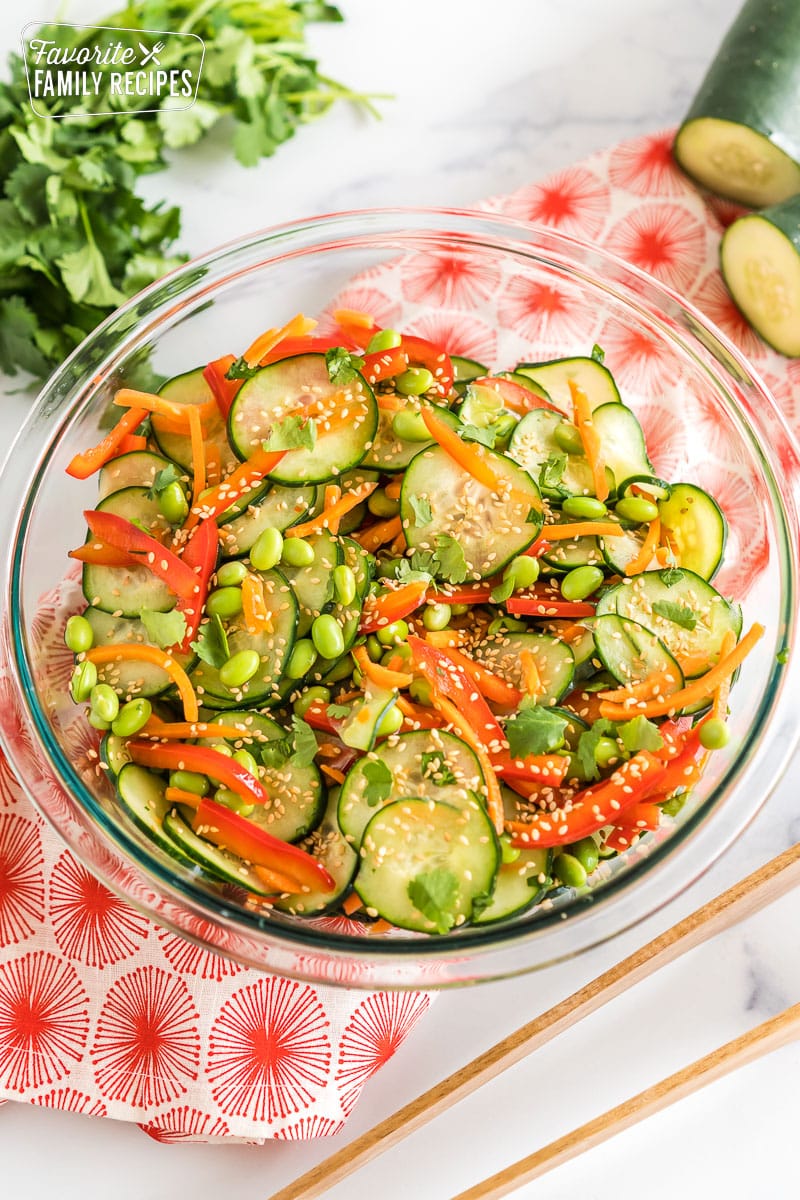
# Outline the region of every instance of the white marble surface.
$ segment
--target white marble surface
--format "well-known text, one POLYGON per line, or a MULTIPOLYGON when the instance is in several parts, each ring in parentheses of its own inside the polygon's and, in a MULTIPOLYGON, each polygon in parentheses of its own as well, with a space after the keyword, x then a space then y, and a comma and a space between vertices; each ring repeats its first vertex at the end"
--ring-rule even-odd
MULTIPOLYGON (((329 72, 366 89, 395 93, 379 125, 340 108, 249 174, 228 161, 222 134, 206 147, 185 153, 169 173, 146 181, 153 197, 168 191, 185 209, 183 244, 193 252, 267 224, 340 208, 390 204, 466 204, 527 182, 611 142, 679 119, 740 0, 437 0, 342 0, 348 23, 315 31, 314 42, 329 72)), ((509 1073, 330 1194, 331 1200, 413 1195, 421 1200, 442 1200, 800 999, 800 895, 791 897, 659 974, 509 1073)), ((478 1052, 800 837, 800 769, 795 765, 741 842, 687 894, 629 935, 572 963, 529 978, 442 996, 409 1042, 368 1088, 346 1131, 331 1143, 256 1147, 157 1146, 135 1128, 9 1104, 0 1111, 0 1194, 20 1200, 97 1200, 158 1200, 171 1195, 259 1200, 478 1052)), ((796 1197, 797 1076, 800 1050, 791 1047, 698 1094, 517 1193, 522 1199, 673 1200, 673 1196, 796 1197)), ((55 13, 56 0, 42 0, 33 11, 0 12, 0 50, 16 46, 22 21, 55 13)), ((7 395, 0 409, 0 444, 5 444, 26 409, 25 400, 7 395)), ((93 18, 108 5, 74 0, 69 19, 93 18)))

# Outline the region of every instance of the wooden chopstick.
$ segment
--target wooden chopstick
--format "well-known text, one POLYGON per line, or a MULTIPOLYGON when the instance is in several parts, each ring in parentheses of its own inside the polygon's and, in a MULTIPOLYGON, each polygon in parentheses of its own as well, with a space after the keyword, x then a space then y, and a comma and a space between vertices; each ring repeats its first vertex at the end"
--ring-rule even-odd
POLYGON ((800 1004, 796 1004, 670 1076, 501 1171, 453 1197, 452 1200, 497 1200, 646 1118, 739 1068, 800 1038, 800 1004))
POLYGON ((520 1028, 330 1156, 272 1196, 269 1200, 314 1200, 433 1119, 562 1032, 665 965, 771 903, 800 884, 800 844, 797 843, 540 1016, 520 1028))

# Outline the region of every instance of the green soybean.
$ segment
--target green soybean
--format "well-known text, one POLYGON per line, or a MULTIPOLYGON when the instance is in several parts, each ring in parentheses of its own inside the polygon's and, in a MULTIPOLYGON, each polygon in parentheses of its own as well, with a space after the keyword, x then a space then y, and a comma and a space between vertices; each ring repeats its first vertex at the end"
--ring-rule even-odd
POLYGON ((99 731, 105 732, 110 729, 110 723, 97 715, 97 714, 90 710, 87 718, 91 726, 99 731))
POLYGON ((430 631, 439 631, 443 630, 448 626, 452 616, 452 611, 450 606, 445 603, 435 603, 427 606, 423 613, 422 621, 425 628, 430 631))
POLYGON ((227 586, 216 589, 209 595, 206 604, 206 610, 209 615, 216 616, 222 619, 230 619, 242 612, 242 593, 239 587, 227 586))
POLYGON ((553 437, 559 447, 564 453, 581 455, 585 452, 579 429, 571 422, 563 421, 553 429, 553 437))
POLYGON ((239 794, 231 789, 220 787, 215 791, 214 798, 215 801, 245 816, 245 809, 249 808, 252 813, 253 806, 248 805, 239 794))
POLYGON ((330 702, 331 696, 331 692, 329 688, 322 686, 316 686, 306 689, 300 697, 293 703, 293 710, 296 715, 303 717, 311 706, 316 703, 326 704, 330 702))
POLYGON ((98 680, 97 668, 94 663, 85 660, 76 664, 71 677, 70 692, 73 700, 78 703, 88 700, 93 689, 96 685, 98 680))
POLYGON ((453 616, 462 616, 469 612, 470 606, 466 604, 452 604, 451 608, 453 616))
POLYGON ((604 575, 600 567, 586 565, 573 569, 561 580, 561 594, 566 601, 580 601, 592 594, 603 581, 604 575))
POLYGON ((370 658, 373 662, 378 662, 384 653, 384 648, 378 639, 374 634, 370 634, 367 638, 366 643, 367 651, 370 658))
POLYGON ((606 737, 601 737, 595 745, 594 753, 595 761, 599 767, 604 768, 612 764, 615 760, 619 760, 621 756, 620 748, 617 742, 613 739, 606 737))
POLYGON ((393 579, 397 578, 400 563, 405 560, 398 558, 389 558, 378 561, 377 570, 377 574, 379 578, 384 579, 388 578, 393 579))
POLYGON ((504 833, 500 837, 501 860, 503 864, 510 864, 516 861, 519 857, 521 852, 520 848, 513 846, 509 835, 504 833))
POLYGON ((327 684, 333 684, 351 678, 353 667, 351 656, 347 656, 342 658, 331 667, 325 665, 324 675, 316 673, 314 677, 318 679, 324 677, 327 684))
POLYGON ((699 740, 704 749, 715 750, 724 748, 730 740, 730 732, 727 723, 720 718, 712 717, 702 723, 699 730, 699 740))
POLYGON ((492 424, 492 427, 498 441, 503 441, 510 436, 520 419, 514 414, 509 412, 502 412, 492 424))
POLYGON ((403 723, 404 717, 396 705, 392 705, 381 717, 375 732, 380 735, 390 735, 399 731, 403 723))
POLYGON ((556 858, 553 864, 553 871, 558 880, 565 886, 573 888, 579 888, 585 885, 587 877, 587 872, 577 857, 567 852, 561 852, 556 858))
POLYGON ((503 580, 513 579, 515 590, 522 589, 532 586, 539 578, 540 568, 538 560, 534 557, 518 556, 507 566, 503 574, 503 580))
POLYGON ((236 750, 233 756, 233 760, 239 763, 244 769, 257 778, 259 775, 259 767, 257 762, 253 755, 245 749, 236 750))
POLYGON ((233 560, 222 565, 217 572, 217 583, 219 587, 237 587, 241 585, 248 574, 247 568, 244 563, 238 560, 233 560))
POLYGON ((430 683, 427 679, 419 678, 415 678, 409 686, 409 695, 415 702, 427 707, 431 706, 432 700, 432 688, 430 683))
POLYGON ((277 528, 267 528, 262 531, 256 539, 250 551, 250 558, 251 564, 256 570, 265 571, 272 569, 280 562, 284 544, 282 533, 277 528))
POLYGON ((434 375, 425 367, 410 367, 395 378, 395 385, 398 391, 406 395, 421 395, 434 385, 434 375))
POLYGON ((493 619, 488 628, 488 634, 493 635, 504 631, 513 632, 524 632, 528 628, 525 622, 509 616, 503 616, 493 619))
POLYGON ((209 779, 204 775, 199 773, 183 770, 172 771, 169 777, 170 786, 200 796, 206 795, 210 789, 209 779))
POLYGON ((113 733, 121 737, 131 737, 142 729, 149 719, 152 713, 152 706, 149 700, 143 697, 138 697, 123 705, 111 726, 113 733))
POLYGON ((179 482, 173 481, 158 494, 158 506, 161 513, 170 524, 182 524, 188 515, 189 505, 182 486, 179 482))
POLYGON ((256 675, 260 666, 260 657, 257 651, 250 649, 245 649, 231 656, 219 669, 219 676, 220 680, 226 688, 240 688, 256 675))
POLYGON ((400 347, 402 343, 402 338, 399 333, 391 329, 384 329, 373 335, 366 347, 367 354, 374 354, 400 347))
POLYGON ((389 624, 379 629, 376 635, 379 642, 384 646, 389 646, 396 645, 407 640, 409 633, 409 627, 406 621, 400 619, 389 624))
POLYGON ((73 615, 68 620, 65 627, 64 640, 67 648, 76 654, 85 652, 91 649, 94 643, 94 634, 91 624, 85 617, 78 615, 73 615))
POLYGON ((571 845, 568 849, 569 854, 578 860, 588 876, 597 868, 599 860, 599 854, 597 845, 592 837, 587 837, 571 845))
POLYGON ((357 589, 355 573, 347 564, 340 564, 334 568, 332 575, 335 599, 344 606, 352 604, 355 598, 357 589))
POLYGON ((392 429, 395 436, 404 441, 417 442, 424 442, 432 440, 430 434, 420 413, 402 410, 396 413, 392 421, 392 429))
POLYGON ((344 638, 341 626, 331 614, 322 614, 315 619, 311 628, 311 636, 314 646, 320 655, 329 659, 337 658, 344 653, 344 638))
POLYGON ((658 509, 655 503, 640 497, 625 497, 617 502, 615 510, 618 517, 624 520, 637 523, 648 523, 656 519, 658 515, 658 509))
POLYGON ((570 496, 563 501, 562 510, 565 515, 577 519, 599 519, 605 516, 608 511, 607 506, 601 500, 588 496, 570 496))
POLYGON ((399 499, 392 499, 388 497, 383 489, 377 489, 370 494, 367 503, 368 510, 374 515, 381 518, 389 518, 397 515, 400 509, 400 503, 399 499))
POLYGON ((311 544, 296 537, 290 537, 284 540, 281 556, 281 560, 287 565, 298 568, 306 567, 312 564, 314 560, 314 550, 311 544))
POLYGON ((294 680, 302 679, 313 666, 317 658, 317 651, 314 644, 310 639, 304 638, 295 643, 285 669, 288 677, 294 680))
POLYGON ((89 698, 91 710, 100 718, 110 724, 117 716, 120 708, 119 699, 116 692, 109 684, 99 683, 93 687, 89 698))

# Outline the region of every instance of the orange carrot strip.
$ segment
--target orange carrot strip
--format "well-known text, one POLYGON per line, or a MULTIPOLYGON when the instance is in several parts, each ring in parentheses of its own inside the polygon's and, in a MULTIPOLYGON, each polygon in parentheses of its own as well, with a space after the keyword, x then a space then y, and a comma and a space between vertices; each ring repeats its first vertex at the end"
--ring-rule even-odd
POLYGON ((352 535, 366 551, 373 552, 385 543, 394 539, 402 530, 400 516, 396 516, 377 523, 366 530, 352 535))
POLYGON ((402 476, 400 477, 395 477, 384 489, 387 498, 394 500, 399 499, 402 485, 402 476))
POLYGON ((499 491, 501 487, 501 479, 485 459, 480 446, 476 443, 466 443, 459 437, 458 433, 445 423, 427 406, 421 409, 424 422, 431 436, 448 455, 471 476, 484 486, 493 491, 499 491))
POLYGON ((321 762, 320 769, 330 780, 337 784, 343 784, 345 776, 342 771, 327 764, 321 762))
POLYGON ((330 484, 325 486, 323 510, 328 514, 328 530, 333 534, 338 534, 340 520, 335 514, 331 514, 331 510, 334 506, 342 497, 342 490, 338 485, 330 484))
POLYGON ((560 540, 571 540, 585 536, 597 536, 608 537, 621 536, 624 532, 620 526, 612 522, 594 521, 586 521, 551 525, 547 525, 543 528, 541 537, 546 537, 548 542, 560 540))
POLYGON ((242 583, 242 604, 245 627, 249 634, 256 635, 263 633, 274 633, 274 628, 266 601, 263 582, 260 577, 249 572, 242 583))
POLYGON ((660 518, 657 517, 649 523, 648 531, 640 550, 636 557, 625 566, 625 575, 629 577, 645 571, 649 565, 657 549, 660 536, 661 526, 660 518))
POLYGON ((192 406, 188 411, 191 447, 193 478, 192 491, 193 497, 192 506, 196 505, 199 495, 206 489, 206 467, 204 443, 202 427, 199 413, 196 407, 192 406))
POLYGON ((528 649, 522 649, 519 655, 523 681, 526 695, 535 701, 543 692, 541 677, 532 652, 528 649))
POLYGON ((276 894, 294 894, 304 890, 300 882, 284 874, 258 864, 252 864, 252 869, 264 886, 270 889, 276 894))
POLYGON ((221 455, 218 443, 207 441, 204 448, 205 453, 207 485, 211 486, 215 486, 220 482, 221 476, 221 455))
POLYGON ((362 645, 357 647, 351 653, 362 674, 373 682, 376 686, 389 689, 400 689, 408 687, 413 680, 413 675, 392 670, 378 663, 374 663, 369 657, 366 646, 362 645))
POLYGON ((406 724, 412 729, 422 729, 439 728, 444 723, 442 717, 436 710, 416 704, 400 695, 397 700, 397 708, 403 714, 406 724))
POLYGON ((434 646, 440 649, 445 648, 457 647, 465 643, 469 638, 469 634, 468 630, 449 629, 440 631, 429 631, 424 634, 425 641, 434 646))
POLYGON ((363 902, 358 894, 353 892, 342 901, 341 906, 344 913, 349 916, 363 908, 363 902))
POLYGON ((609 490, 605 472, 605 464, 602 454, 601 442, 593 423, 592 412, 588 397, 572 378, 568 382, 573 403, 575 423, 579 431, 587 459, 591 467, 597 500, 603 501, 608 498, 609 490))
POLYGON ((465 721, 456 706, 434 688, 432 692, 432 704, 465 742, 470 746, 477 758, 483 774, 486 787, 486 802, 488 815, 499 835, 503 832, 505 819, 503 802, 498 779, 487 752, 482 742, 470 725, 465 721))
POLYGON ((129 553, 96 541, 89 541, 81 546, 68 552, 68 557, 84 563, 92 563, 109 566, 129 566, 135 561, 129 553))
MULTIPOLYGON (((720 683, 715 692, 713 705, 710 716, 723 720, 727 719, 728 702, 731 684, 731 676, 727 675, 720 683)), ((720 649, 720 657, 724 658, 732 651, 736 643, 735 635, 732 630, 727 630, 723 638, 720 649)))
POLYGON ((128 643, 94 647, 85 653, 85 658, 97 665, 105 665, 120 661, 139 661, 148 662, 161 668, 176 686, 181 697, 187 721, 194 722, 198 721, 199 711, 197 698, 187 674, 171 655, 159 648, 152 646, 128 643))
POLYGON ((285 338, 304 335, 312 331, 318 325, 315 320, 307 318, 301 313, 295 316, 280 329, 269 329, 257 337, 246 350, 243 356, 248 365, 253 366, 257 364, 285 338))
POLYGON ((379 918, 367 926, 367 930, 368 936, 383 934, 389 932, 393 927, 389 922, 382 918, 379 918))
POLYGON ((185 524, 186 530, 190 529, 204 517, 215 517, 221 514, 243 495, 260 485, 265 477, 275 468, 284 455, 286 451, 266 451, 262 450, 257 451, 247 460, 238 467, 221 483, 206 494, 198 504, 193 506, 185 524))
POLYGON ((480 665, 467 655, 454 647, 448 647, 446 651, 449 658, 463 668, 476 687, 486 699, 503 706, 516 707, 523 698, 523 694, 515 687, 507 682, 498 675, 480 665))
POLYGON ((343 517, 371 494, 378 486, 377 482, 365 482, 333 503, 321 513, 307 521, 291 528, 291 536, 302 538, 326 528, 338 533, 338 525, 343 517), (335 522, 335 530, 330 522, 335 522))
POLYGON ((635 702, 635 697, 630 697, 634 703, 620 704, 605 702, 601 703, 601 715, 610 720, 627 720, 632 714, 650 717, 664 715, 682 708, 688 707, 711 696, 724 680, 728 679, 747 656, 765 632, 764 626, 755 623, 733 651, 721 658, 706 674, 680 690, 658 700, 635 702))
POLYGON ((656 672, 640 682, 611 690, 605 690, 599 693, 600 699, 614 703, 622 703, 633 700, 647 700, 675 693, 679 684, 679 678, 668 670, 656 672))
POLYGON ((166 800, 171 803, 186 805, 196 810, 200 803, 201 797, 196 794, 177 787, 167 786, 164 795, 166 800))
POLYGON ((153 393, 140 392, 132 389, 122 388, 117 391, 114 398, 114 405, 126 408, 141 408, 175 423, 179 432, 187 432, 189 425, 189 413, 193 411, 197 413, 202 421, 208 421, 216 412, 216 402, 213 397, 199 404, 180 404, 153 393))

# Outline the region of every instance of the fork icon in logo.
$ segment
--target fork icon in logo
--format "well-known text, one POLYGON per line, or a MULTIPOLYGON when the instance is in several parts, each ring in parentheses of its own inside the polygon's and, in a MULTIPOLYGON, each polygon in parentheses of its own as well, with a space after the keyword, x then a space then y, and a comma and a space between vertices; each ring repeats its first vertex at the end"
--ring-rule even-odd
POLYGON ((146 66, 152 62, 157 68, 160 64, 159 60, 157 56, 165 49, 165 43, 158 41, 150 50, 141 42, 137 42, 142 53, 141 66, 146 66))

